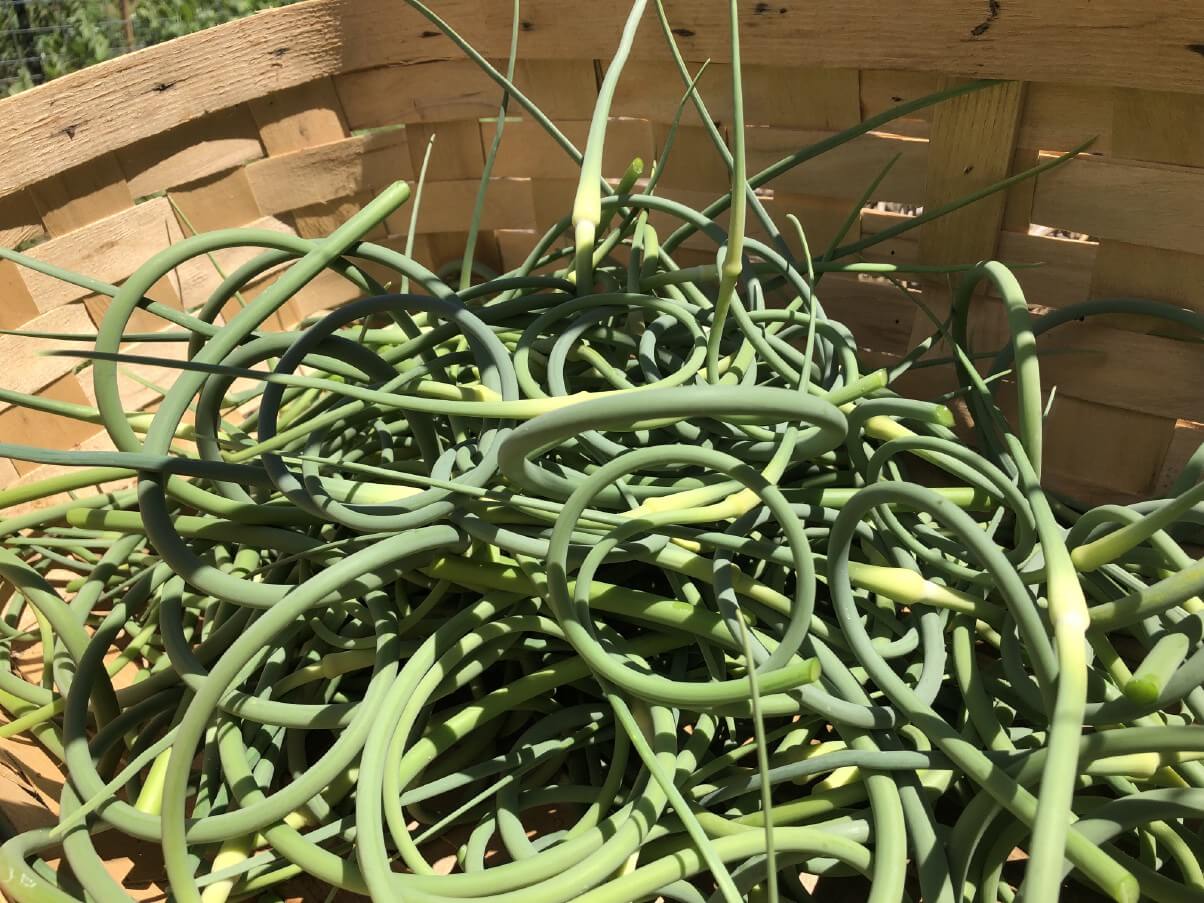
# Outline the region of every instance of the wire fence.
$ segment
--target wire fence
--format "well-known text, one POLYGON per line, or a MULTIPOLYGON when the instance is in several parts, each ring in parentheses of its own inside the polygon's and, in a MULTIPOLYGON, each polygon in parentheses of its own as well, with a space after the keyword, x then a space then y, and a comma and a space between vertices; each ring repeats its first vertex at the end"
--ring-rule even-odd
POLYGON ((294 0, 0 0, 0 96, 16 93, 62 75, 116 56, 268 8, 283 5, 294 0))

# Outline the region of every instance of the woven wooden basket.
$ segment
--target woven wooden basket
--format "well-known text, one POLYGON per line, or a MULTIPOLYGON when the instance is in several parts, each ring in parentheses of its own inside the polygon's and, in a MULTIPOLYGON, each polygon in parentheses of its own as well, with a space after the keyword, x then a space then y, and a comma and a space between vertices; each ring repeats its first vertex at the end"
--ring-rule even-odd
MULTIPOLYGON (((976 76, 1006 80, 865 136, 784 176, 764 198, 775 218, 794 212, 822 247, 887 159, 900 158, 854 229, 874 234, 921 206, 940 205, 1095 136, 1090 155, 872 249, 871 260, 949 263, 996 257, 1013 264, 1044 263, 1019 273, 1035 313, 1096 296, 1139 295, 1204 311, 1204 7, 1168 1, 1064 0, 765 2, 745 1, 742 15, 749 150, 752 168, 954 79, 976 76)), ((0 103, 0 244, 117 284, 155 251, 195 230, 252 225, 320 237, 393 179, 412 179, 430 135, 438 137, 414 247, 427 265, 459 257, 493 125, 500 91, 441 34, 399 0, 311 0, 123 57, 0 103)), ((1042 338, 1044 382, 1058 389, 1047 427, 1046 470, 1056 484, 1086 500, 1129 500, 1164 490, 1204 437, 1204 345, 1151 322, 1114 318, 1061 328, 1042 338)), ((577 142, 583 141, 598 82, 622 25, 626 4, 562 0, 524 0, 517 82, 577 142)), ((482 257, 497 268, 515 266, 542 230, 569 210, 576 174, 572 164, 531 121, 509 124, 484 208, 482 257)), ((656 157, 683 89, 650 16, 614 102, 605 173, 617 176, 634 156, 656 157)), ((928 332, 924 317, 894 286, 851 278, 829 278, 822 287, 825 307, 854 330, 870 361, 888 362, 928 332)), ((0 261, 0 328, 89 333, 103 316, 107 300, 0 261)), ((724 3, 667 2, 678 39, 690 61, 713 60, 700 86, 722 129, 730 106, 724 3)), ((0 335, 0 386, 81 403, 92 400, 91 379, 71 359, 39 355, 46 342, 0 335)), ((690 112, 661 185, 664 193, 699 207, 726 189, 728 173, 690 112)), ((23 775, 15 785, 0 768, 0 811, 21 828, 57 799, 52 764, 32 746, 0 748, 0 757, 23 775)), ((104 447, 93 426, 15 407, 0 407, 0 441, 59 447, 104 447)), ((506 54, 511 4, 495 0, 441 0, 438 11, 493 60, 506 54)), ((201 303, 221 279, 215 267, 193 262, 156 288, 155 297, 188 307, 201 303)), ((320 278, 287 306, 274 325, 281 328, 349 298, 344 282, 320 278)), ((983 349, 1004 340, 996 299, 976 300, 975 339, 983 349)), ((49 470, 0 458, 0 488, 37 478, 49 470)), ((407 208, 372 239, 402 248, 409 222, 407 208)), ((129 407, 151 404, 154 394, 131 376, 123 390, 129 407)), ((932 306, 947 304, 947 285, 909 283, 932 306)), ((679 262, 711 261, 715 249, 688 242, 679 262)), ((938 390, 939 373, 929 371, 909 388, 925 395, 938 390)), ((242 251, 217 255, 226 272, 246 258, 242 251)), ((146 315, 134 328, 157 329, 163 322, 146 315)), ((166 369, 142 374, 161 383, 173 378, 166 369)))
MULTIPOLYGON (((901 155, 875 200, 856 228, 872 234, 918 205, 938 205, 1096 135, 1090 155, 873 249, 871 259, 969 262, 994 256, 1011 263, 1045 263, 1020 275, 1032 306, 1051 309, 1092 296, 1137 295, 1204 307, 1204 23, 1204 9, 1161 0, 1135 7, 1115 0, 883 3, 869 0, 806 4, 744 3, 748 144, 752 168, 959 76, 1012 79, 863 137, 782 177, 765 201, 774 217, 797 213, 814 243, 824 243, 889 156, 901 155)), ((500 90, 424 19, 397 0, 311 0, 129 55, 0 102, 0 244, 118 283, 152 252, 192 230, 251 224, 322 236, 389 180, 413 177, 430 134, 439 135, 414 247, 427 264, 459 256, 493 124, 500 90)), ((1164 488, 1204 436, 1204 347, 1146 321, 1115 320, 1060 328, 1044 339, 1043 382, 1059 390, 1048 428, 1047 471, 1060 485, 1086 499, 1130 499, 1164 488)), ((609 3, 526 0, 517 81, 574 140, 583 141, 601 70, 614 47, 626 9, 609 3)), ((573 163, 532 122, 515 122, 506 132, 485 207, 483 259, 512 266, 540 230, 568 211, 575 178, 573 163)), ((654 157, 683 90, 650 14, 614 104, 606 172, 617 176, 635 155, 654 157)), ((893 286, 832 278, 822 299, 833 315, 849 324, 871 356, 889 360, 925 332, 926 320, 893 286)), ((0 262, 0 327, 87 332, 105 311, 105 299, 0 262)), ((729 102, 723 3, 672 2, 668 13, 688 59, 714 61, 699 86, 722 127, 729 102)), ((67 359, 39 356, 37 340, 0 336, 0 379, 6 387, 84 403, 91 395, 90 379, 67 359)), ((724 189, 727 173, 690 111, 661 184, 665 193, 699 207, 724 189)), ((438 10, 488 57, 505 57, 511 4, 489 0, 443 0, 438 10)), ((89 425, 9 407, 0 411, 0 439, 63 447, 100 442, 89 425)), ((199 264, 179 270, 155 296, 195 306, 219 280, 215 268, 199 264)), ((320 279, 282 313, 280 327, 348 297, 344 283, 320 279)), ((998 347, 997 302, 983 297, 977 309, 979 348, 998 347)), ((0 459, 0 486, 31 478, 33 466, 0 459)), ((372 237, 395 246, 404 244, 409 211, 372 237)), ((149 401, 149 392, 131 379, 126 397, 132 406, 149 401)), ((912 285, 939 305, 947 287, 912 285)), ((682 255, 712 259, 713 249, 696 243, 682 255)), ((229 268, 240 258, 234 250, 218 261, 229 268)))

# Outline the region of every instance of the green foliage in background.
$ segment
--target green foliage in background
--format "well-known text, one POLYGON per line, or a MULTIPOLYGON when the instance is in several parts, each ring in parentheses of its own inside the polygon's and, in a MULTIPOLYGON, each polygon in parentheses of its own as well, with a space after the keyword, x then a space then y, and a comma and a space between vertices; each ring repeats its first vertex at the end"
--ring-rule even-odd
POLYGON ((291 0, 130 0, 125 6, 131 20, 129 31, 125 26, 122 5, 116 0, 25 0, 24 7, 30 30, 19 29, 18 4, 10 0, 0 0, 0 94, 13 94, 35 85, 39 62, 45 81, 137 48, 148 46, 272 7, 283 5, 291 0))

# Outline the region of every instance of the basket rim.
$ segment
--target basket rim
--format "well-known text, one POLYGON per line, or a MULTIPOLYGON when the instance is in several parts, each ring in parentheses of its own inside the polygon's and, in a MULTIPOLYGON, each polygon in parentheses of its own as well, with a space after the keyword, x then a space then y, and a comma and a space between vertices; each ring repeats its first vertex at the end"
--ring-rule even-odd
MULTIPOLYGON (((140 50, 64 76, 0 102, 0 199, 69 169, 204 116, 322 78, 380 66, 462 59, 461 52, 403 0, 303 0, 140 50)), ((805 17, 791 0, 769 3, 744 0, 742 35, 746 62, 803 59, 798 65, 822 69, 880 69, 1115 88, 1204 93, 1204 43, 1189 43, 1191 36, 1204 37, 1204 6, 1154 0, 1138 9, 1110 0, 1107 7, 1098 0, 1013 0, 984 9, 947 0, 911 0, 898 15, 885 15, 878 0, 845 0, 808 7, 805 17)), ((572 17, 565 14, 562 0, 531 0, 524 7, 521 59, 607 59, 625 16, 622 4, 580 2, 572 17)), ((723 63, 727 58, 724 4, 677 0, 666 5, 686 57, 723 63)), ((487 56, 505 56, 510 4, 462 0, 443 0, 438 11, 487 56)), ((633 58, 658 59, 664 53, 652 12, 647 15, 633 58)))

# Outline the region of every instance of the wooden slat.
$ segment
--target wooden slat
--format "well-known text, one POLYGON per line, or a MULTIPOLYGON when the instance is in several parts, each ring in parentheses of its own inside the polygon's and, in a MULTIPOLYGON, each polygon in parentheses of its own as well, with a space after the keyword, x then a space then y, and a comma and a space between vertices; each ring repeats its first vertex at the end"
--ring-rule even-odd
POLYGON ((427 172, 427 181, 440 181, 479 178, 484 168, 484 155, 479 124, 474 119, 465 121, 410 125, 406 130, 412 170, 417 174, 421 169, 421 165, 431 137, 436 137, 427 172))
POLYGON ((276 10, 111 60, 97 67, 64 76, 44 86, 6 100, 0 118, 0 158, 7 162, 0 174, 0 197, 29 183, 168 130, 199 117, 336 71, 342 64, 338 19, 342 3, 334 0, 276 10))
MULTIPOLYGON (((922 139, 906 138, 883 132, 871 132, 847 143, 835 150, 811 159, 778 177, 768 186, 794 193, 857 200, 895 154, 900 156, 875 193, 873 200, 885 200, 911 204, 923 204, 925 197, 928 142, 922 139)), ((748 129, 746 140, 749 168, 753 171, 759 170, 800 149, 830 137, 831 132, 766 129, 748 129)))
POLYGON ((0 259, 0 329, 17 329, 38 315, 38 310, 28 286, 25 281, 22 269, 10 261, 0 259))
MULTIPOLYGON (((203 303, 222 280, 214 263, 227 275, 260 253, 260 249, 249 247, 233 247, 213 252, 213 261, 207 255, 192 259, 180 265, 169 277, 173 289, 187 309, 203 303)), ((293 232, 291 227, 279 219, 269 216, 244 224, 249 228, 263 229, 282 232, 293 232)))
POLYGON ((856 338, 858 348, 901 356, 908 350, 912 323, 915 316, 916 307, 898 288, 885 282, 861 280, 855 277, 825 275, 820 284, 817 294, 826 314, 847 326, 856 338))
MULTIPOLYGON (((925 208, 934 208, 991 184, 1007 175, 1017 134, 1023 86, 1013 81, 957 98, 935 110, 928 155, 928 168, 925 208)), ((920 242, 920 260, 925 263, 962 263, 993 256, 1003 215, 1004 196, 995 194, 927 224, 920 242)))
MULTIPOLYGON (((889 263, 902 265, 915 262, 918 254, 918 241, 913 237, 905 234, 896 238, 886 239, 863 250, 862 255, 867 262, 889 263)), ((871 230, 867 229, 867 217, 864 213, 861 220, 861 227, 864 234, 869 234, 871 230)))
POLYGON ((1002 232, 996 254, 998 259, 1008 264, 1040 263, 1037 267, 1016 269, 1015 273, 1029 304, 1052 308, 1086 300, 1090 293, 1092 270, 1098 249, 1095 243, 1020 233, 1002 232))
MULTIPOLYGON (((575 179, 580 171, 578 166, 538 123, 528 119, 507 122, 500 147, 494 163, 493 175, 566 179, 575 179)), ((627 119, 611 119, 608 125, 603 157, 602 172, 606 178, 619 178, 637 155, 644 160, 647 175, 659 149, 651 123, 645 120, 627 119)), ((580 148, 584 146, 588 130, 588 120, 564 120, 557 123, 561 131, 580 148)), ((488 148, 493 140, 494 122, 482 122, 481 127, 483 147, 488 148)))
MULTIPOLYGON (((905 102, 914 100, 935 92, 939 87, 939 77, 931 73, 901 70, 889 70, 863 67, 860 77, 860 86, 862 117, 866 118, 883 112, 905 102)), ((913 119, 931 120, 931 108, 912 114, 913 119)))
MULTIPOLYGON (((858 74, 855 70, 771 66, 745 63, 743 74, 746 124, 819 129, 842 129, 857 123, 861 119, 858 74), (781 90, 784 84, 790 85, 790 90, 781 90)), ((632 61, 625 68, 612 105, 612 114, 646 118, 665 123, 672 122, 686 87, 674 63, 669 60, 652 62, 632 61)), ((698 89, 713 120, 725 126, 731 122, 731 66, 713 62, 699 79, 698 89)), ((693 103, 689 101, 682 117, 682 123, 700 125, 693 103)), ((698 64, 690 64, 690 73, 697 74, 698 64)))
MULTIPOLYGON (((158 198, 133 207, 64 236, 39 245, 28 252, 31 257, 66 268, 84 272, 112 283, 122 281, 156 252, 181 239, 182 234, 166 199, 158 198)), ((29 270, 20 270, 20 276, 39 311, 45 312, 71 302, 80 300, 89 294, 87 290, 29 270)))
MULTIPOLYGON (((520 37, 519 58, 516 63, 514 80, 517 87, 559 125, 562 120, 587 119, 591 116, 597 97, 597 81, 593 58, 545 59, 535 58, 525 55, 520 37)), ((522 114, 522 110, 513 100, 509 107, 510 114, 522 114)), ((505 71, 505 60, 499 59, 496 64, 500 71, 505 71)), ((496 99, 500 102, 500 91, 496 99)), ((496 115, 496 110, 489 115, 496 115)))
MULTIPOLYGON (((785 218, 788 213, 794 214, 801 222, 812 250, 823 249, 842 225, 848 213, 847 202, 827 198, 776 192, 771 196, 761 196, 761 203, 795 255, 801 255, 802 251, 794 229, 785 218)), ((658 189, 657 194, 699 210, 714 199, 718 191, 695 191, 670 187, 663 190, 658 189)), ((714 240, 701 232, 695 232, 682 243, 681 247, 707 254, 706 261, 713 264, 717 247, 714 240)), ((669 234, 680 224, 680 220, 654 210, 648 218, 662 237, 669 234)), ((745 232, 749 237, 766 242, 768 237, 758 218, 749 213, 745 232)), ((719 218, 717 225, 726 233, 728 223, 726 215, 719 218)), ((849 240, 860 237, 856 222, 848 234, 849 240)), ((562 211, 568 209, 562 205, 556 209, 562 211)), ((537 209, 540 202, 537 194, 537 209)))
MULTIPOLYGON (((442 265, 460 260, 463 256, 467 234, 461 231, 431 233, 425 236, 427 243, 429 258, 428 268, 436 272, 442 265)), ((501 259, 493 231, 483 231, 478 238, 478 244, 474 255, 474 259, 496 270, 501 266, 501 259)))
POLYGON ((1020 124, 1019 143, 1021 147, 1053 151, 1067 151, 1093 138, 1091 152, 1108 153, 1112 151, 1112 91, 1103 88, 1061 83, 1068 73, 1064 73, 1057 82, 1034 81, 1027 84, 1020 124))
POLYGON ((407 123, 456 121, 496 115, 501 97, 501 90, 470 60, 413 63, 350 73, 337 77, 336 85, 351 128, 360 129, 407 123))
MULTIPOLYGON (((1001 224, 1003 230, 1013 233, 1024 234, 1028 232, 1032 221, 1032 210, 1036 179, 1028 178, 1013 185, 1006 191, 1003 218, 1001 224)), ((1010 168, 1011 174, 1017 174, 1027 171, 1037 164, 1039 157, 1039 151, 1019 146, 1014 152, 1010 168)))
MULTIPOLYGON (((700 126, 681 126, 676 132, 659 184, 668 188, 710 193, 712 198, 725 192, 730 184, 731 178, 727 165, 705 129, 700 126)), ((654 129, 658 158, 666 145, 668 126, 658 124, 654 129)), ((751 134, 762 130, 749 130, 751 134)), ((726 135, 726 129, 721 134, 726 135)))
MULTIPOLYGON (((648 119, 663 123, 672 122, 686 87, 673 61, 658 54, 653 60, 629 60, 617 87, 610 109, 613 115, 648 119)), ((730 122, 731 108, 730 67, 712 62, 697 80, 697 88, 715 122, 725 126, 730 122)), ((683 126, 701 127, 694 103, 687 101, 680 121, 683 126)), ((692 62, 687 64, 692 77, 697 75, 701 67, 700 63, 692 62)))
POLYGON ((35 185, 29 191, 48 233, 52 236, 60 236, 132 206, 133 198, 123 173, 115 157, 107 155, 98 158, 92 162, 61 173, 35 185))
MULTIPOLYGON (((81 361, 64 357, 51 357, 41 354, 53 344, 44 340, 10 335, 0 335, 0 361, 4 362, 4 388, 27 393, 39 393, 44 387, 73 370, 81 361)), ((25 328, 32 331, 93 333, 95 327, 82 303, 71 303, 47 312, 24 324, 25 328)), ((48 447, 71 447, 52 445, 48 447)))
MULTIPOLYGON (((334 79, 351 129, 368 129, 404 123, 434 123, 496 116, 502 97, 501 88, 469 59, 407 61, 399 57, 393 65, 343 74, 334 79)), ((526 59, 514 69, 515 84, 552 118, 589 119, 597 95, 592 61, 526 59)), ((505 60, 495 60, 498 71, 506 69, 505 60)), ((509 110, 520 112, 516 103, 509 110)))
POLYGON ((742 67, 742 80, 745 97, 746 124, 829 130, 838 130, 856 125, 861 120, 859 74, 856 68, 793 66, 767 66, 753 64, 742 67))
POLYGON ((1135 244, 1204 254, 1204 173, 1188 168, 1091 156, 1084 156, 1040 176, 1034 198, 1033 220, 1038 223, 1135 244))
MULTIPOLYGON (((1125 296, 1156 299, 1204 312, 1204 255, 1104 240, 1100 244, 1091 281, 1091 294, 1095 297, 1112 297, 1125 296)), ((1167 325, 1143 319, 1145 327, 1167 325)))
POLYGON ((264 153, 255 124, 246 108, 239 107, 208 116, 137 143, 120 151, 117 156, 128 182, 130 192, 135 198, 148 196, 198 179, 205 178, 262 157, 264 153))
MULTIPOLYGON (((180 372, 178 368, 139 363, 118 368, 117 383, 123 406, 127 410, 143 410, 159 401, 158 392, 133 378, 133 374, 160 386, 169 386, 177 379, 180 372)), ((150 356, 171 360, 183 360, 186 356, 187 344, 173 342, 169 343, 134 343, 123 346, 123 351, 133 355, 150 356)), ((89 403, 95 405, 95 392, 91 373, 84 373, 80 381, 89 403)))
POLYGON ((1204 441, 1204 423, 1183 420, 1179 420, 1175 426, 1164 457, 1158 469, 1152 492, 1157 497, 1166 497, 1172 485, 1176 481, 1188 459, 1195 453, 1204 441))
MULTIPOLYGON (((328 75, 410 59, 457 59, 458 51, 415 11, 384 0, 316 0, 261 14, 116 59, 5 100, 0 120, 1 196, 58 172, 215 111, 328 75)), ((1107 86, 1204 93, 1204 62, 1196 41, 1204 30, 1204 8, 1163 0, 1136 6, 1073 0, 1051 5, 1040 0, 1012 0, 988 23, 984 9, 951 0, 920 0, 891 15, 874 0, 802 8, 789 0, 781 5, 742 3, 742 38, 747 59, 795 59, 804 53, 808 66, 900 69, 1107 86)), ((567 13, 561 0, 530 0, 523 8, 522 56, 526 59, 607 59, 613 50, 626 9, 609 4, 582 5, 567 13)), ((667 9, 689 59, 727 60, 726 11, 717 6, 674 0, 667 9)), ((489 57, 505 56, 510 9, 463 0, 444 0, 438 9, 489 57)), ((663 51, 654 21, 644 23, 637 57, 660 58, 663 51)))
MULTIPOLYGON (((74 446, 86 452, 112 452, 114 445, 107 432, 96 424, 89 424, 94 433, 74 446)), ((68 465, 46 465, 35 467, 10 485, 28 485, 73 470, 68 465)), ((62 491, 59 495, 46 496, 30 502, 6 509, 5 513, 17 514, 70 500, 71 496, 62 491)), ((133 480, 125 479, 103 483, 76 491, 76 497, 85 497, 107 491, 130 488, 133 480)), ((92 380, 87 372, 76 377, 89 404, 95 406, 92 394, 92 380)), ((47 768, 45 763, 27 759, 21 763, 45 769, 44 774, 56 774, 54 767, 47 768)), ((119 685, 130 672, 126 671, 113 686, 119 685)), ((141 898, 140 893, 134 891, 135 898, 141 898)), ((0 747, 6 749, 7 739, 0 747)), ((0 589, 0 596, 4 595, 4 590, 0 589)), ((108 863, 112 869, 114 863, 108 863)))
POLYGON ((1045 421, 1045 442, 1044 459, 1052 475, 1108 491, 1144 495, 1150 491, 1153 478, 1170 442, 1172 420, 1141 412, 1082 400, 1060 390, 1045 421))
MULTIPOLYGON (((361 294, 357 288, 331 271, 324 271, 322 273, 291 298, 281 313, 281 324, 283 328, 293 328, 304 319, 323 311, 327 311, 354 299, 361 294)), ((395 289, 397 276, 393 275, 392 284, 395 289)))
MULTIPOLYGON (((327 236, 361 210, 373 197, 372 192, 365 192, 351 196, 297 208, 291 213, 295 223, 297 234, 305 238, 317 239, 327 236)), ((365 234, 365 240, 374 241, 386 237, 389 232, 382 222, 365 234)))
POLYGON ((516 269, 523 263, 538 240, 539 236, 535 230, 512 230, 504 229, 495 231, 495 236, 501 256, 503 265, 507 271, 516 269))
MULTIPOLYGON (((474 178, 464 180, 429 182, 425 185, 422 203, 416 230, 418 234, 453 232, 463 228, 470 221, 480 182, 474 178)), ((490 180, 481 219, 481 228, 485 230, 504 229, 531 229, 535 227, 535 217, 530 180, 502 178, 490 180)), ((411 213, 408 208, 403 208, 386 221, 391 234, 406 234, 411 213)))
POLYGON ((277 214, 314 204, 321 204, 383 188, 396 179, 413 179, 406 129, 392 131, 355 137, 261 160, 246 167, 246 176, 259 210, 267 214, 277 214))
MULTIPOLYGON (((450 60, 409 60, 398 56, 388 66, 343 74, 335 80, 351 129, 359 129, 406 123, 451 121, 497 116, 502 95, 501 89, 472 61, 461 58, 450 60)), ((596 95, 592 61, 524 59, 516 68, 515 80, 521 90, 553 118, 589 119, 596 95)), ((505 60, 494 61, 499 70, 505 70, 505 60)), ((512 103, 511 111, 519 113, 518 105, 512 103)))
MULTIPOLYGON (((1059 385, 1057 394, 1044 420, 1043 485, 1093 505, 1111 503, 1129 504, 1148 496, 1159 463, 1165 455, 1174 423, 1172 419, 1075 397, 1059 385)), ((1005 416, 1014 425, 1016 421, 1016 401, 1013 382, 1005 380, 997 384, 996 399, 1005 416)), ((1049 384, 1045 383, 1042 402, 1047 404, 1049 384)))
POLYGON ((338 94, 330 79, 324 78, 275 92, 269 95, 251 100, 248 107, 257 124, 263 145, 269 154, 285 153, 347 137, 349 132, 338 94))
MULTIPOLYGON (((814 254, 826 247, 844 223, 850 209, 847 201, 776 191, 772 197, 763 199, 764 206, 791 249, 801 259, 802 247, 795 235, 795 231, 786 218, 787 213, 794 214, 799 220, 805 231, 808 243, 814 254)), ((750 214, 748 218, 747 234, 765 241, 767 237, 758 219, 750 214)), ((854 223, 845 239, 854 240, 859 239, 858 224, 854 223)), ((721 223, 726 229, 727 223, 724 219, 721 223)))
MULTIPOLYGON (((126 332, 153 332, 167 329, 171 324, 167 321, 148 311, 136 309, 127 320, 126 332)), ((112 298, 105 295, 93 294, 86 297, 81 301, 93 325, 99 327, 112 304, 112 298)), ((178 307, 177 297, 169 279, 165 279, 151 289, 150 295, 160 301, 178 307)))
POLYGON ((1081 398, 1105 402, 1113 407, 1165 417, 1204 420, 1204 398, 1198 390, 1204 375, 1204 345, 1099 326, 1089 321, 1065 324, 1040 336, 1037 347, 1041 357, 1042 384, 1048 386, 1059 385, 1059 391, 1081 398))
MULTIPOLYGON (((1193 166, 1204 164, 1204 96, 1118 88, 1114 93, 1114 151, 1118 156, 1130 159, 1193 166)), ((1105 238, 1101 244, 1092 281, 1092 292, 1096 297, 1123 296, 1147 297, 1170 302, 1197 310, 1204 310, 1204 302, 1199 293, 1200 278, 1204 273, 1204 256, 1179 250, 1150 247, 1105 238)), ((1178 334, 1182 329, 1151 318, 1129 317, 1109 317, 1106 322, 1113 327, 1178 334)))
MULTIPOLYGON (((537 178, 532 180, 531 187, 536 230, 541 232, 562 219, 571 211, 577 187, 577 181, 572 179, 537 178)), ((659 229, 661 224, 655 217, 650 217, 659 229)))
POLYGON ((26 242, 44 235, 45 230, 41 223, 39 214, 28 191, 0 198, 0 246, 14 248, 26 242))
MULTIPOLYGON (((1130 84, 1198 91, 1202 62, 1190 46, 1204 31, 1204 10, 1163 0, 1138 7, 1074 0, 1052 5, 1036 0, 1013 0, 990 17, 988 7, 949 0, 921 0, 895 8, 864 0, 835 4, 764 3, 742 0, 740 14, 743 53, 747 59, 782 59, 805 53, 808 65, 823 67, 872 67, 1052 81, 1068 77, 1067 61, 1075 61, 1070 76, 1082 84, 1130 84)), ((529 0, 524 5, 520 51, 526 56, 566 58, 581 55, 610 58, 628 8, 621 4, 598 4, 567 10, 560 0, 529 0), (576 40, 564 41, 565 20, 571 22, 576 40)), ((664 5, 686 59, 729 61, 726 7, 687 0, 673 0, 664 5)), ((382 20, 377 3, 360 0, 352 5, 356 15, 345 19, 343 38, 348 56, 368 67, 389 54, 389 44, 409 36, 410 25, 398 15, 396 24, 382 20)), ((448 0, 438 10, 486 55, 504 56, 511 10, 504 3, 467 10, 448 0)), ((663 54, 660 29, 650 14, 642 26, 634 54, 638 59, 663 54)))
MULTIPOLYGON (((329 283, 324 275, 315 280, 313 293, 309 286, 293 299, 290 307, 296 313, 307 315, 318 308, 316 303, 336 294, 343 297, 356 290, 335 274, 331 274, 344 284, 329 292, 322 287, 329 283)), ((398 286, 401 278, 396 270, 391 267, 357 258, 356 265, 382 284, 395 290, 398 286)), ((394 235, 372 239, 374 243, 404 255, 407 242, 409 238, 406 234, 394 235)), ((428 267, 430 260, 429 246, 426 236, 414 235, 412 259, 428 267)))
POLYGON ((1114 93, 1114 130, 1113 151, 1116 156, 1131 159, 1194 166, 1204 166, 1204 96, 1197 94, 1173 93, 1131 89, 1117 89, 1114 93))
MULTIPOLYGON (((900 258, 904 261, 913 263, 918 260, 918 243, 925 227, 919 226, 900 234, 895 238, 881 244, 872 246, 866 251, 867 259, 880 259, 887 263, 887 257, 880 257, 885 248, 900 249, 904 244, 911 249, 900 258)), ((875 235, 912 218, 909 214, 878 209, 864 209, 861 215, 861 231, 863 235, 875 235)))
POLYGON ((191 232, 201 233, 209 230, 243 225, 261 217, 262 213, 257 206, 244 168, 238 168, 181 187, 169 192, 168 196, 188 221, 181 223, 191 232))
MULTIPOLYGON (((325 270, 277 309, 263 324, 263 328, 269 331, 280 331, 290 329, 306 317, 312 314, 335 307, 359 296, 359 290, 336 273, 325 270)), ((275 272, 250 284, 242 294, 248 301, 259 295, 275 281, 280 271, 275 272)), ((227 320, 237 314, 241 305, 233 299, 223 307, 223 318, 227 320)))
MULTIPOLYGON (((989 185, 1006 176, 1012 164, 1023 96, 1023 84, 1009 81, 953 100, 935 109, 928 151, 925 209, 933 209, 989 185)), ((995 257, 1007 197, 996 193, 926 224, 918 238, 919 245, 918 262, 925 264, 962 264, 995 257)), ((971 335, 979 331, 990 338, 985 342, 975 341, 975 348, 997 348, 1000 316, 994 304, 976 303, 968 316, 971 335)), ((937 316, 943 316, 951 307, 947 280, 940 276, 922 280, 931 287, 924 299, 937 316)), ((913 325, 912 344, 922 342, 933 330, 928 316, 917 312, 913 325)), ((947 353, 943 346, 933 350, 935 354, 947 353)))

